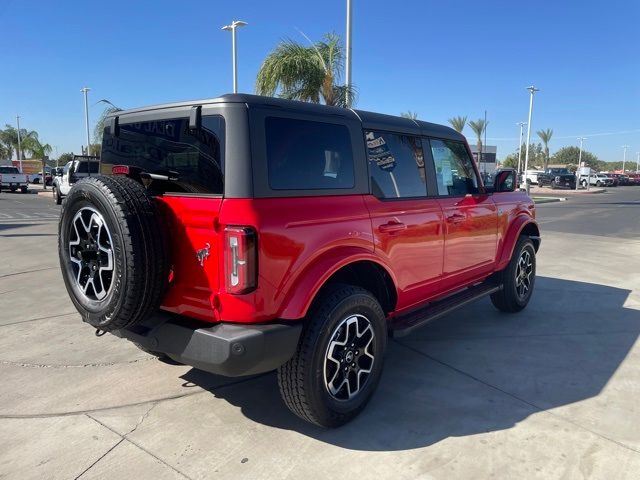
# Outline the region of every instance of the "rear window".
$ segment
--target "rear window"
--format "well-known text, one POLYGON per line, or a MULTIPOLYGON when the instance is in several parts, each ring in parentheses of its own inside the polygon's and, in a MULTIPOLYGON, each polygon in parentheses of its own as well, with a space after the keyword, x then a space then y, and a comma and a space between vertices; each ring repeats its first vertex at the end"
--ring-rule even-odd
POLYGON ((19 172, 18 168, 16 167, 8 167, 2 166, 4 167, 0 167, 0 174, 4 173, 5 174, 18 174, 19 172))
POLYGON ((100 165, 99 162, 91 162, 81 161, 80 163, 79 161, 77 168, 76 173, 99 173, 100 169, 100 165))
POLYGON ((269 188, 276 190, 309 190, 332 189, 349 189, 354 187, 354 167, 350 131, 345 125, 276 117, 266 117, 265 125, 269 188))
POLYGON ((122 165, 136 167, 149 174, 165 175, 172 180, 154 180, 146 184, 151 189, 166 192, 206 194, 223 194, 224 186, 224 119, 219 116, 203 116, 201 129, 190 129, 188 118, 181 118, 134 123, 120 124, 118 137, 110 134, 107 127, 104 133, 101 159, 103 172, 110 172, 113 165, 122 165))

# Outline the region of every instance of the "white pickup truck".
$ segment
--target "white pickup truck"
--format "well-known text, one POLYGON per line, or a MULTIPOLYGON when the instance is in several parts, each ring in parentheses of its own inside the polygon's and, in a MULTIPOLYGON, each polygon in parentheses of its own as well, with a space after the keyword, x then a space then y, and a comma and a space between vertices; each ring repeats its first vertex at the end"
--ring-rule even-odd
POLYGON ((20 189, 22 193, 27 193, 29 182, 29 176, 21 173, 17 167, 11 166, 0 166, 0 189, 9 190, 13 192, 20 189))
POLYGON ((67 163, 61 171, 57 171, 52 183, 52 190, 54 202, 59 205, 61 204, 63 199, 69 192, 74 183, 81 178, 101 173, 100 172, 100 164, 99 157, 75 155, 73 160, 67 163))

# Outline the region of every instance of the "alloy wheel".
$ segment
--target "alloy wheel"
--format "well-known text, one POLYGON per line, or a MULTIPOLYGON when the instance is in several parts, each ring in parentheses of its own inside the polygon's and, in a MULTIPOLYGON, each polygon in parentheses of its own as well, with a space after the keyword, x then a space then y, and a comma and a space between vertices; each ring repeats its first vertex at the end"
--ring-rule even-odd
POLYGON ((531 254, 528 250, 523 250, 518 261, 516 269, 516 276, 515 281, 517 294, 521 299, 526 297, 531 287, 531 279, 533 272, 533 264, 531 254))
POLYGON ((90 207, 83 207, 74 215, 68 246, 69 258, 72 264, 72 269, 76 286, 88 300, 102 300, 107 296, 112 286, 114 274, 114 268, 112 238, 103 216, 97 211, 90 207))
POLYGON ((360 314, 353 314, 342 320, 334 330, 325 353, 324 366, 324 383, 328 393, 337 401, 346 401, 352 399, 364 388, 370 376, 375 360, 374 342, 375 334, 370 321, 364 316, 360 314))

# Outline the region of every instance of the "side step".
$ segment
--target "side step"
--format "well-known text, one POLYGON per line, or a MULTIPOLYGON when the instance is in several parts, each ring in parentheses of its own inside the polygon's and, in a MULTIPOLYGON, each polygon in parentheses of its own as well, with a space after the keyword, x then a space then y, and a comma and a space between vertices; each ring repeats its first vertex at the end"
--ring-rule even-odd
POLYGON ((445 298, 441 300, 435 301, 424 307, 394 319, 390 326, 394 337, 401 337, 408 334, 414 330, 463 306, 502 289, 502 285, 489 281, 468 288, 445 298))

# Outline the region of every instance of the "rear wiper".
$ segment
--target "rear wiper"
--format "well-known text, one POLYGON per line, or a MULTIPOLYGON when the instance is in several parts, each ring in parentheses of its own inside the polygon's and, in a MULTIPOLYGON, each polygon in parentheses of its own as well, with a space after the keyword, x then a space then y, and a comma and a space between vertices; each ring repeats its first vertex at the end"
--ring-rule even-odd
POLYGON ((153 180, 172 181, 179 181, 179 172, 173 171, 166 171, 166 174, 152 173, 142 171, 139 174, 140 178, 153 180))

